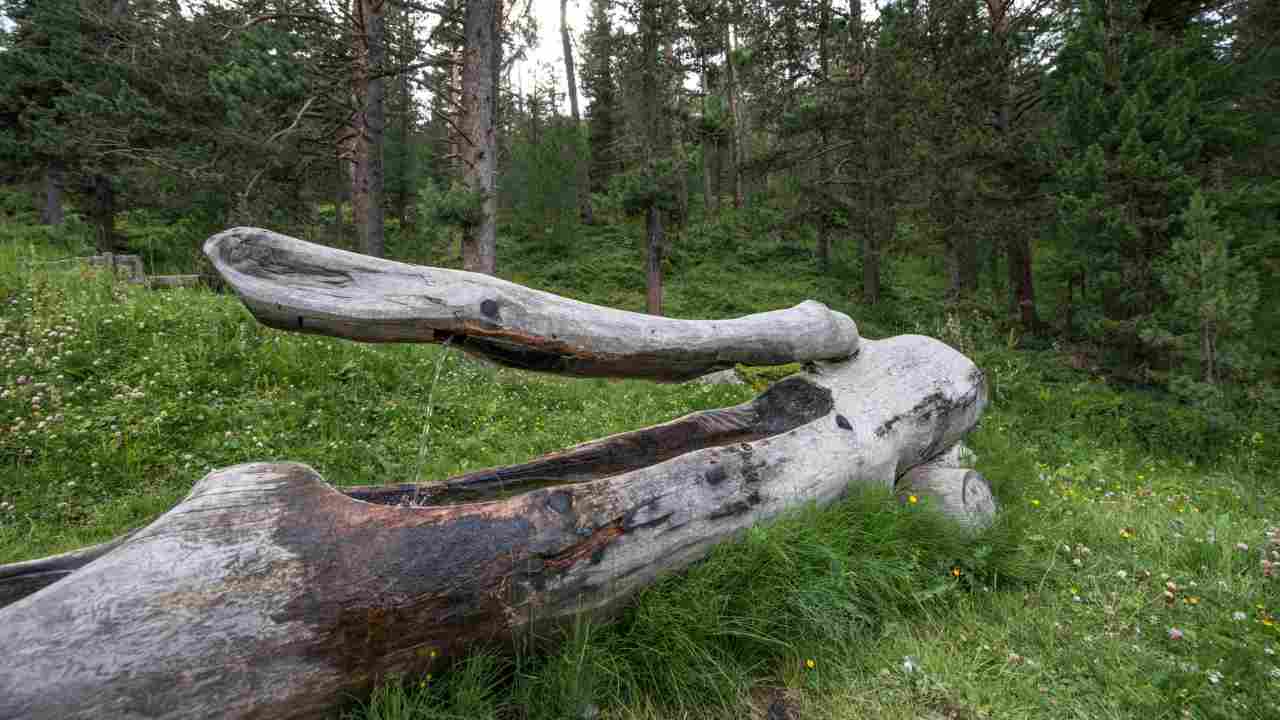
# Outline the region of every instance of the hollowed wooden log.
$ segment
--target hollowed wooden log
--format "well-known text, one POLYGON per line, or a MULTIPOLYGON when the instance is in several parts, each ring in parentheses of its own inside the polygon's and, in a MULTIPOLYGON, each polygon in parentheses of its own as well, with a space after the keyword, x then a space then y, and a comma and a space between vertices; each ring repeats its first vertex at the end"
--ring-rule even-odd
POLYGON ((479 644, 506 646, 535 625, 612 607, 661 574, 681 570, 750 525, 807 503, 827 504, 855 485, 895 486, 937 493, 941 509, 972 523, 994 513, 994 503, 971 501, 986 484, 973 472, 952 472, 953 448, 974 425, 986 401, 983 375, 967 358, 938 341, 914 335, 860 343, 853 321, 816 303, 730 321, 675 321, 577 303, 484 276, 399 264, 326 249, 260 230, 241 228, 211 238, 205 251, 257 318, 274 327, 373 341, 446 341, 510 365, 573 375, 620 375, 679 381, 729 364, 815 361, 748 404, 695 414, 648 429, 616 435, 516 465, 421 485, 386 484, 337 490, 304 464, 259 462, 208 474, 177 507, 128 537, 78 552, 0 568, 0 718, 311 718, 392 673, 427 671, 479 644))
MULTIPOLYGON (((897 479, 949 451, 974 425, 986 400, 983 375, 967 358, 939 342, 918 335, 864 342, 857 357, 840 363, 818 363, 742 406, 698 413, 654 428, 613 436, 516 466, 468 474, 442 483, 334 489, 305 464, 259 462, 208 474, 177 507, 84 565, 62 562, 66 577, 0 610, 0 718, 313 718, 392 673, 427 671, 479 644, 505 646, 534 625, 612 606, 663 574, 681 570, 751 525, 807 503, 827 504, 857 485, 892 487, 897 479)), ((0 582, 23 575, 0 567, 0 582)), ((27 574, 42 572, 38 561, 24 564, 27 574)))

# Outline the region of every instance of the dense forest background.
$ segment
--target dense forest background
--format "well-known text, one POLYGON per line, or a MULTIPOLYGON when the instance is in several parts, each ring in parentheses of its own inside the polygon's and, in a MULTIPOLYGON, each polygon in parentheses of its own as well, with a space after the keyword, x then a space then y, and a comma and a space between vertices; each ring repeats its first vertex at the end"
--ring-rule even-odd
POLYGON ((929 259, 948 308, 984 314, 1017 344, 1063 348, 1075 364, 1176 395, 1207 412, 1280 407, 1275 343, 1280 214, 1280 6, 1264 0, 906 0, 873 4, 827 0, 591 0, 587 27, 569 28, 560 1, 563 65, 542 65, 531 88, 511 77, 554 8, 522 0, 4 0, 5 30, 0 37, 0 168, 7 218, 37 211, 50 240, 90 236, 99 251, 139 252, 154 271, 195 268, 203 238, 228 225, 257 224, 370 254, 518 277, 530 253, 563 254, 583 237, 642 249, 633 276, 649 313, 664 312, 664 284, 687 247, 709 248, 700 259, 723 264, 722 282, 732 282, 734 263, 751 261, 746 238, 766 237, 809 256, 812 272, 834 283, 860 316, 907 291, 894 275, 903 260, 929 259))

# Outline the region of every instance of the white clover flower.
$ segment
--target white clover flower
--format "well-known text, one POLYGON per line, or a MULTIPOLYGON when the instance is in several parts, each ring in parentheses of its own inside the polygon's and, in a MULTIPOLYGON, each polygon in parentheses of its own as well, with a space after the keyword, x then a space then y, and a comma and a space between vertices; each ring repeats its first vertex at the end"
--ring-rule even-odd
POLYGON ((1232 615, 1232 619, 1238 622, 1243 621, 1247 619, 1247 613, 1240 611, 1235 611, 1232 615))
POLYGON ((905 656, 902 662, 902 668, 905 673, 910 674, 915 672, 920 669, 919 662, 914 656, 905 656))
POLYGON ((1221 673, 1215 670, 1211 670, 1207 672, 1207 677, 1210 683, 1215 685, 1219 684, 1223 677, 1221 673))

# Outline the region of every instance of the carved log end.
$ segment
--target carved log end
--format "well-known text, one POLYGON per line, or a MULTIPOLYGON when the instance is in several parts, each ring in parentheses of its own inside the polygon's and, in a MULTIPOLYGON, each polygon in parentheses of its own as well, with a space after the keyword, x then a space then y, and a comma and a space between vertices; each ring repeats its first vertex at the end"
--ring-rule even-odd
POLYGON ((981 473, 971 469, 940 466, 936 464, 927 464, 911 469, 898 481, 896 491, 899 498, 905 500, 912 495, 930 503, 944 514, 972 529, 985 528, 993 522, 997 511, 997 505, 990 487, 981 473))

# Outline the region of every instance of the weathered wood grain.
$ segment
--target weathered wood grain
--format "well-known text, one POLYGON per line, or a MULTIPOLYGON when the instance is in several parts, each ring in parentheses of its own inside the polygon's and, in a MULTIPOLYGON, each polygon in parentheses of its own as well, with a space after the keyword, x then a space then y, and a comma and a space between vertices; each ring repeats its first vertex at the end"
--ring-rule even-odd
POLYGON ((857 484, 892 488, 896 480, 951 450, 974 425, 986 401, 984 376, 965 356, 928 337, 904 336, 864 343, 857 357, 838 363, 819 363, 742 406, 692 415, 651 429, 613 436, 512 468, 475 473, 433 486, 335 490, 307 466, 286 462, 242 465, 210 473, 173 511, 58 582, 0 610, 0 718, 314 718, 391 673, 426 671, 482 643, 505 647, 534 626, 613 606, 665 573, 681 570, 747 527, 807 503, 828 504, 857 484))
POLYGON ((271 327, 370 342, 443 342, 508 366, 567 375, 638 377, 675 383, 738 364, 765 365, 848 358, 857 352, 859 337, 854 321, 811 300, 791 308, 726 320, 681 320, 623 311, 571 300, 477 273, 404 264, 309 243, 262 229, 241 227, 215 235, 206 242, 203 251, 257 319, 271 327))

